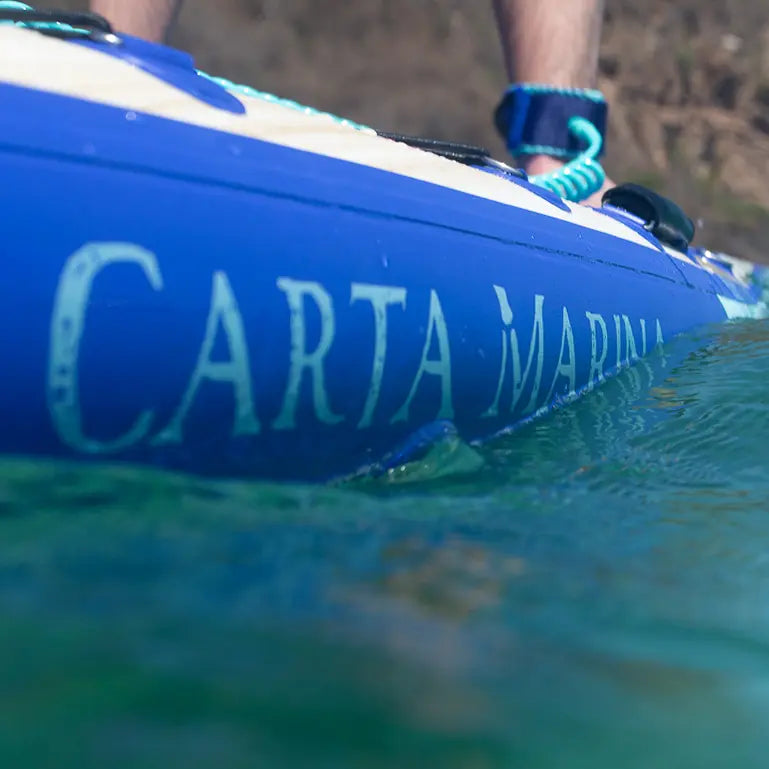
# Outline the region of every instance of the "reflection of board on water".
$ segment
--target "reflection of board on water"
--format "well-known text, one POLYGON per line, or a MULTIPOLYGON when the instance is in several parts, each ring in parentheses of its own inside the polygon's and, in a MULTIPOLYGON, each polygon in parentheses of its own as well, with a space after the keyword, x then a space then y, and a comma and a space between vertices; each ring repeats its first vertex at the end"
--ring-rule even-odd
POLYGON ((0 385, 1 450, 5 452, 148 462, 202 473, 322 479, 381 464, 398 446, 423 445, 432 425, 450 423, 464 442, 482 441, 561 406, 654 352, 681 332, 729 318, 764 314, 757 269, 681 245, 679 234, 633 209, 640 191, 598 210, 567 203, 478 154, 449 158, 442 147, 433 152, 271 96, 203 77, 184 53, 106 34, 76 41, 5 26, 0 31, 0 88, 7 108, 2 115, 3 210, 12 226, 3 232, 6 278, 0 290, 5 326, 17 330, 0 341, 5 368, 14 374, 0 385))

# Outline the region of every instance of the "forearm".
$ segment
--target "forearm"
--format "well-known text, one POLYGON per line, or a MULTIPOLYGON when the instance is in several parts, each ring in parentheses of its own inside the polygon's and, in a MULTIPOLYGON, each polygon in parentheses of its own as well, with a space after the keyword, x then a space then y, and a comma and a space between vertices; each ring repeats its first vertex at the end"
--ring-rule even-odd
POLYGON ((505 57, 509 82, 548 84, 561 87, 595 88, 597 79, 598 56, 605 0, 494 0, 505 57))
POLYGON ((144 38, 156 42, 164 42, 181 5, 181 0, 91 0, 91 10, 106 17, 113 25, 117 31, 144 38))

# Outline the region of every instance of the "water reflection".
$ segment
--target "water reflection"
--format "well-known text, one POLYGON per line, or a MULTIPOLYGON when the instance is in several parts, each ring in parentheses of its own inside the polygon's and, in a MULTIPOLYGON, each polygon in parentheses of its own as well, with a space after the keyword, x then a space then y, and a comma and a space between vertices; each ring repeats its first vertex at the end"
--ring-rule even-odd
POLYGON ((48 765, 48 744, 39 740, 40 723, 50 724, 51 739, 62 747, 54 766, 157 766, 183 760, 193 766, 473 767, 763 767, 768 746, 769 649, 767 519, 769 324, 756 322, 719 327, 669 343, 663 354, 619 375, 586 398, 488 445, 468 447, 452 436, 419 461, 379 478, 328 488, 204 481, 135 469, 5 461, 0 466, 0 690, 0 765, 48 765))

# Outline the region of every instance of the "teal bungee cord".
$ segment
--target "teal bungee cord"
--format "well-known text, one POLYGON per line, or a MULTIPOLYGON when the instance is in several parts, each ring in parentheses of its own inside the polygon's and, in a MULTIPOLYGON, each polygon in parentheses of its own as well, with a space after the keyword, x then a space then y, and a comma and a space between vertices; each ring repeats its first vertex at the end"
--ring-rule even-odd
MULTIPOLYGON (((573 117, 569 123, 569 128, 578 137, 590 145, 576 158, 557 171, 548 174, 529 177, 529 181, 538 186, 544 187, 565 199, 575 202, 583 201, 600 190, 606 178, 605 171, 596 159, 601 149, 603 141, 600 133, 590 121, 579 117, 573 117)), ((236 84, 224 78, 210 75, 197 69, 199 75, 208 79, 233 93, 261 99, 310 114, 328 117, 340 124, 365 132, 376 134, 374 129, 334 115, 265 92, 259 91, 249 86, 236 84)))
MULTIPOLYGON (((84 37, 90 36, 90 30, 78 28, 65 23, 53 21, 15 21, 1 20, 0 25, 10 25, 42 31, 51 30, 74 35, 81 35, 84 37)), ((0 0, 0 10, 13 10, 35 12, 35 8, 25 3, 12 0, 0 0)))
POLYGON ((372 134, 377 134, 374 129, 320 110, 306 106, 292 100, 279 97, 269 93, 258 90, 246 85, 237 84, 225 78, 211 75, 196 69, 197 74, 213 82, 234 94, 255 98, 302 112, 303 114, 327 117, 344 126, 372 134))
POLYGON ((581 117, 573 117, 569 122, 569 129, 578 138, 588 143, 588 147, 577 157, 558 170, 547 174, 537 175, 529 177, 529 181, 550 191, 569 201, 581 202, 600 190, 606 180, 606 174, 600 163, 596 160, 603 144, 601 134, 591 122, 581 117))
MULTIPOLYGON (((30 11, 34 10, 33 7, 21 2, 16 2, 12 0, 2 0, 0 3, 0 9, 9 10, 23 10, 30 11)), ((13 22, 3 22, 6 23, 15 23, 13 22)))

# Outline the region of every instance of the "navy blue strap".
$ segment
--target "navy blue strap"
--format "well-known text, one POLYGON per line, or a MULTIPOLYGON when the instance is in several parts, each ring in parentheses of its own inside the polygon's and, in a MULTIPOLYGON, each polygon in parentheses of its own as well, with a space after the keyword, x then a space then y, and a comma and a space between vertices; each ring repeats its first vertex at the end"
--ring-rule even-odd
POLYGON ((569 130, 569 120, 575 117, 581 117, 592 123, 602 136, 604 144, 598 156, 604 152, 608 112, 608 105, 600 92, 586 89, 563 89, 533 84, 516 84, 509 87, 495 113, 495 124, 506 141, 509 151, 514 155, 548 155, 567 159, 577 157, 583 149, 578 138, 569 130))

